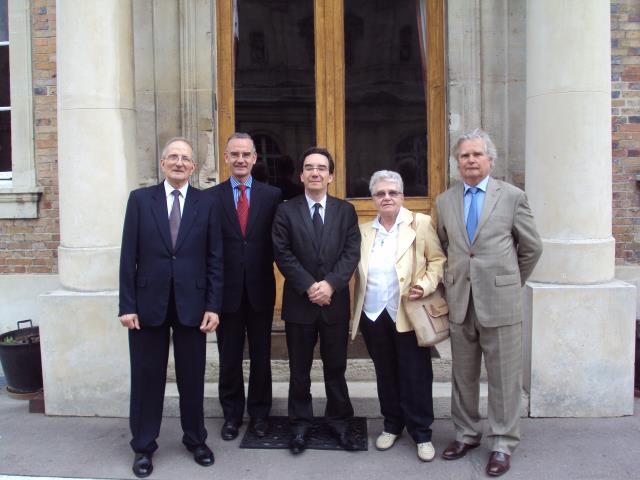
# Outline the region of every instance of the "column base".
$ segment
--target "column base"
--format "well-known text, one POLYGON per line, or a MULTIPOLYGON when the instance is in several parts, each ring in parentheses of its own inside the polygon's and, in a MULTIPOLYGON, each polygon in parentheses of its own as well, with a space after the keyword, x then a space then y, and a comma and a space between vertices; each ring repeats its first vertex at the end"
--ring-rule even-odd
POLYGON ((117 319, 118 291, 84 293, 62 290, 39 295, 38 304, 46 415, 94 416, 127 417, 129 413, 130 372, 127 330, 122 327, 117 319))
POLYGON ((599 417, 633 415, 633 389, 636 299, 636 289, 632 285, 617 280, 594 285, 563 285, 528 282, 524 289, 525 320, 524 329, 525 362, 524 385, 530 396, 530 416, 535 417, 599 417))

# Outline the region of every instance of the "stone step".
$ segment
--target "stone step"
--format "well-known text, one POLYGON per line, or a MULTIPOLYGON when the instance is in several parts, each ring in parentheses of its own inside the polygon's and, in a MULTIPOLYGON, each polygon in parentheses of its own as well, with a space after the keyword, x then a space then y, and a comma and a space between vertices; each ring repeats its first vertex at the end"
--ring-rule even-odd
MULTIPOLYGON (((449 339, 437 345, 437 355, 433 354, 432 363, 434 382, 449 382, 451 378, 451 349, 449 339)), ((368 355, 363 358, 349 358, 346 376, 349 381, 375 381, 375 369, 368 355)), ((207 352, 205 382, 217 382, 218 378, 219 364, 217 342, 213 341, 207 343, 207 352)), ((274 382, 289 382, 288 359, 284 358, 277 358, 272 360, 272 378, 274 382)), ((313 363, 311 375, 312 380, 321 382, 323 378, 321 361, 317 358, 313 363)), ((173 357, 173 353, 170 353, 167 377, 169 382, 175 382, 175 373, 173 357)), ((249 361, 245 360, 243 364, 243 370, 245 374, 245 381, 248 381, 249 361)), ((483 364, 481 372, 481 380, 486 382, 486 373, 483 364)), ((249 354, 245 352, 245 359, 249 354)))
MULTIPOLYGON (((356 415, 371 418, 380 418, 380 413, 376 386, 375 382, 365 381, 350 382, 348 383, 351 400, 356 415)), ((434 413, 436 418, 450 418, 451 414, 450 408, 451 386, 450 382, 434 382, 433 387, 434 413)), ((218 398, 218 383, 206 382, 205 387, 204 411, 206 417, 222 417, 222 413, 218 398)), ((271 414, 275 416, 287 416, 287 406, 288 383, 284 382, 273 382, 273 401, 271 414)), ((176 383, 167 383, 165 394, 164 411, 164 416, 175 417, 179 416, 179 401, 176 383)), ((323 414, 326 402, 324 386, 323 382, 312 382, 311 390, 312 394, 315 414, 319 416, 323 414)), ((486 419, 487 409, 487 384, 483 382, 480 385, 480 412, 482 417, 486 419)), ((522 401, 521 416, 527 418, 529 401, 527 392, 522 391, 522 401)))

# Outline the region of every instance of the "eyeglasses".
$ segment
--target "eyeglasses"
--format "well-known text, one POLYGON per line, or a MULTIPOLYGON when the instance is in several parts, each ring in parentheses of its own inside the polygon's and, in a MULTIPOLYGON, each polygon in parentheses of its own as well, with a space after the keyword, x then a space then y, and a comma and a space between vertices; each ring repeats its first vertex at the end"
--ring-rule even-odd
POLYGON ((188 156, 184 155, 173 154, 169 154, 165 159, 172 163, 178 163, 181 159, 183 163, 190 163, 192 162, 192 158, 188 156))
POLYGON ((316 170, 320 173, 324 173, 328 171, 329 170, 328 166, 322 165, 315 166, 313 165, 304 165, 303 168, 305 172, 309 172, 316 171, 316 170))
POLYGON ((374 193, 373 192, 373 196, 377 199, 382 199, 386 197, 387 195, 391 198, 393 199, 403 195, 403 193, 398 191, 393 190, 387 191, 382 190, 374 193))
POLYGON ((254 152, 226 152, 232 160, 237 160, 241 158, 244 160, 249 160, 254 154, 254 152))

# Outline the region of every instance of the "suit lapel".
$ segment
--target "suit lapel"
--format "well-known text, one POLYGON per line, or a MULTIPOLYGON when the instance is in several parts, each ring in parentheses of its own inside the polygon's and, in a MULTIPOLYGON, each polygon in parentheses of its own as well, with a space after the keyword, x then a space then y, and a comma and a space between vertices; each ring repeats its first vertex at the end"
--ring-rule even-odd
POLYGON ((464 215, 464 186, 462 182, 458 182, 453 188, 453 210, 456 221, 462 233, 466 239, 468 245, 470 244, 466 228, 466 225, 464 215))
POLYGON ((494 209, 501 194, 501 186, 495 180, 490 177, 488 182, 482 209, 474 238, 474 243, 478 237, 481 230, 486 223, 489 217, 494 209))
POLYGON ((400 259, 411 246, 416 236, 415 229, 415 224, 412 228, 413 215, 407 210, 403 209, 398 215, 403 215, 403 222, 399 224, 398 241, 396 255, 396 262, 400 259))
POLYGON ((375 228, 373 228, 373 223, 372 221, 369 227, 362 231, 361 250, 362 253, 361 258, 361 267, 364 274, 364 278, 366 279, 368 272, 368 262, 375 237, 377 232, 375 228))
MULTIPOLYGON (((229 179, 222 184, 223 191, 221 193, 223 210, 225 214, 230 225, 233 225, 233 227, 239 237, 242 238, 242 234, 236 209, 234 199, 234 193, 229 179)), ((251 207, 250 210, 251 213, 251 207)))
MULTIPOLYGON (((313 246, 316 250, 319 250, 319 246, 317 241, 315 237, 315 233, 307 201, 305 195, 300 195, 302 196, 296 197, 298 200, 297 208, 304 226, 307 231, 308 236, 312 239, 313 246)), ((294 202, 295 200, 289 200, 294 202)), ((325 214, 326 217, 326 211, 325 214)))
POLYGON ((192 226, 194 221, 197 218, 199 199, 201 192, 193 187, 188 187, 180 225, 180 226, 176 243, 175 251, 178 251, 181 245, 188 234, 192 226))
MULTIPOLYGON (((249 206, 249 215, 246 230, 246 236, 248 237, 254 227, 259 215, 263 202, 261 202, 263 190, 262 191, 263 186, 258 182, 254 179, 252 183, 251 191, 250 196, 251 196, 249 206)), ((238 224, 239 227, 239 221, 238 224)))
POLYGON ((330 196, 327 194, 326 206, 325 211, 321 242, 318 246, 318 251, 323 247, 321 246, 326 244, 328 239, 332 233, 334 226, 336 222, 336 217, 338 213, 338 202, 335 198, 330 196))
POLYGON ((157 226, 160 233, 160 236, 168 251, 172 251, 171 237, 168 216, 167 199, 163 181, 156 188, 152 195, 152 200, 151 211, 157 226))

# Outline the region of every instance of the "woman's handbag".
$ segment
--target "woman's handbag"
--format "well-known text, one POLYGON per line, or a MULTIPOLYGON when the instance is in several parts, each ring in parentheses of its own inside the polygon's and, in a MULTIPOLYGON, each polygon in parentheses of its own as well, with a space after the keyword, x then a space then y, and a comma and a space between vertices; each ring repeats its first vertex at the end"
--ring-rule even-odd
MULTIPOLYGON (((417 338, 418 345, 422 347, 428 347, 433 346, 449 337, 448 305, 445 298, 443 285, 439 284, 436 290, 426 297, 414 300, 411 300, 407 297, 403 297, 403 303, 405 311, 410 323, 413 327, 417 338)), ((416 248, 417 240, 414 243, 414 262, 412 274, 412 286, 415 285, 415 279, 419 268, 416 262, 417 256, 416 248)), ((416 232, 416 216, 414 212, 413 217, 412 227, 416 232)))

